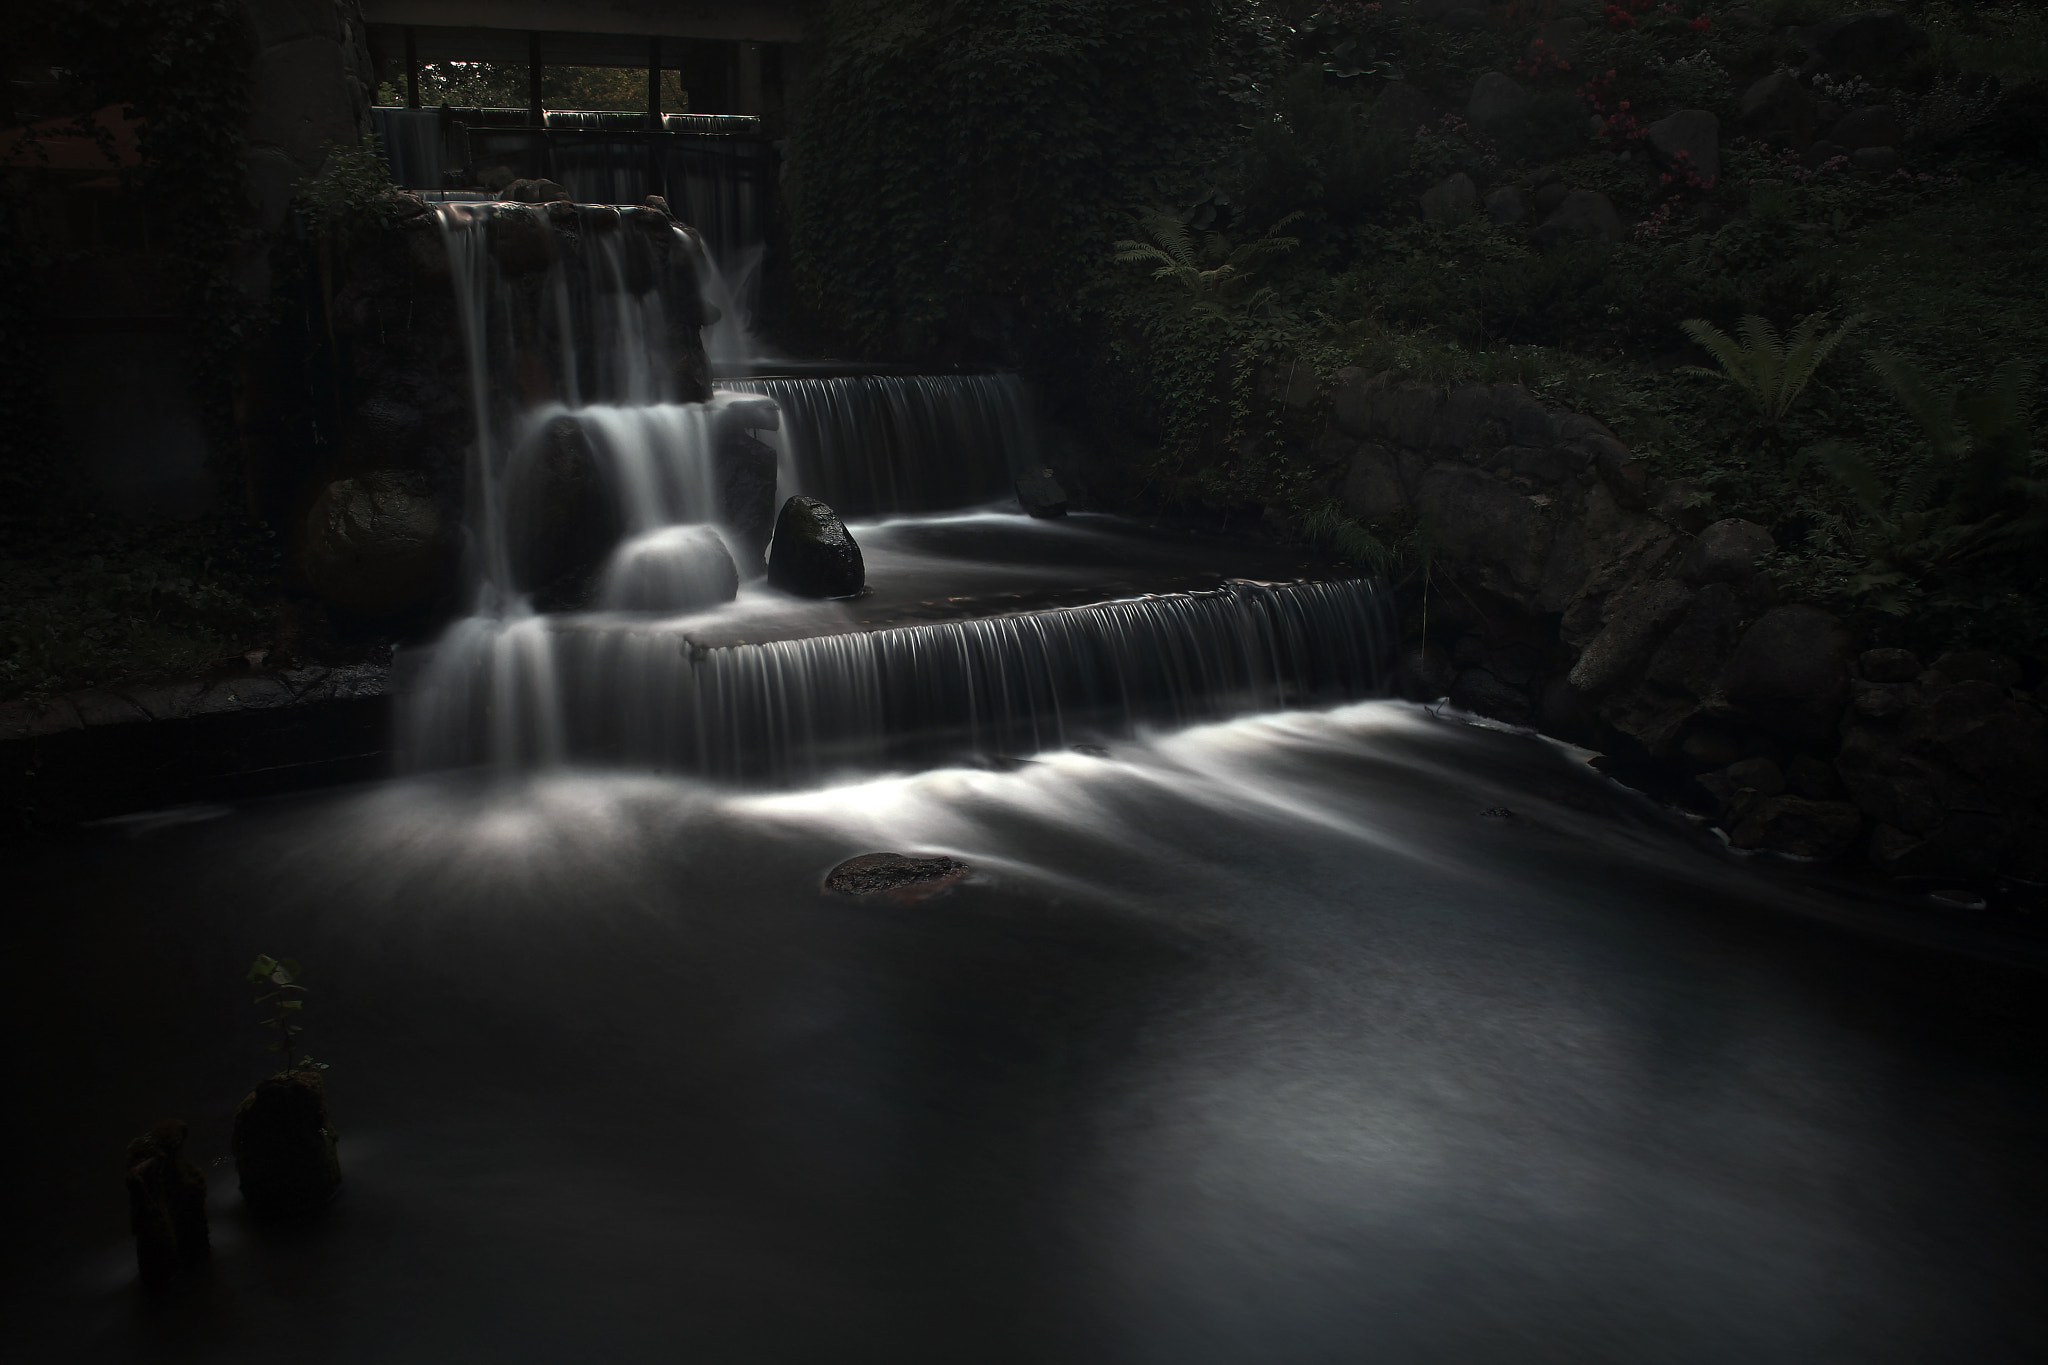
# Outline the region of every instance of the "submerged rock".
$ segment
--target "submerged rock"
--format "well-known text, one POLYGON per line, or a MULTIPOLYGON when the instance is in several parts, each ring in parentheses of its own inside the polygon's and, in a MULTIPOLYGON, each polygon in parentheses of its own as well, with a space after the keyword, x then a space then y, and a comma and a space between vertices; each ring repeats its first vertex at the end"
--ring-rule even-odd
POLYGON ((1051 469, 1046 468, 1015 482, 1015 488, 1021 507, 1034 518, 1054 518, 1066 516, 1069 504, 1068 495, 1051 469))
POLYGON ((734 600, 741 576, 722 538, 709 525, 670 526, 636 538, 619 547, 605 573, 599 600, 604 607, 624 611, 676 613, 698 611, 734 600))
POLYGON ((768 557, 768 580, 772 586, 795 595, 820 598, 840 598, 858 595, 865 583, 864 561, 860 549, 836 512, 822 501, 799 495, 787 499, 778 515, 768 557))
POLYGON ((944 855, 908 855, 892 852, 878 852, 849 859, 832 869, 824 881, 824 889, 837 894, 859 896, 885 894, 900 902, 909 903, 929 898, 965 877, 969 869, 965 863, 944 855))
POLYGON ((242 1102, 234 1115, 232 1148, 244 1200, 253 1211, 267 1215, 288 1216, 314 1212, 331 1199, 341 1183, 336 1134, 324 1094, 323 1081, 319 1071, 293 1071, 265 1078, 242 1102))
POLYGON ((135 1238, 139 1276, 144 1284, 153 1287, 164 1283, 183 1266, 205 1257, 211 1250, 205 1207, 207 1184, 204 1174, 181 1153, 188 1129, 181 1120, 165 1120, 129 1144, 126 1182, 132 1231, 135 1238))

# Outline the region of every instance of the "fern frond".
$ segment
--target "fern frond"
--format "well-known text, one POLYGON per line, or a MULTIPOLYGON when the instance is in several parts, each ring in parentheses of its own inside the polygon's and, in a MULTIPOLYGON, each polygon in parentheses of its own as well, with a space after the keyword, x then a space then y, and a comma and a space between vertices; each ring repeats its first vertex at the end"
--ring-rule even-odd
POLYGON ((1773 419, 1782 418, 1834 349, 1870 315, 1864 312, 1850 316, 1837 329, 1823 337, 1819 331, 1826 321, 1826 312, 1817 312, 1805 318, 1796 330, 1790 345, 1782 355, 1777 377, 1778 389, 1773 419))
POLYGON ((1152 211, 1140 216, 1140 223, 1170 258, 1180 265, 1193 267, 1198 264, 1197 252, 1186 224, 1174 215, 1157 211, 1152 211))
POLYGON ((1962 443, 1954 424, 1954 396, 1950 393, 1937 394, 1931 389, 1927 376, 1898 353, 1887 351, 1874 354, 1870 362, 1897 400, 1922 428, 1942 460, 1952 460, 1960 454, 1962 443))
POLYGON ((1704 319, 1688 319, 1681 323, 1681 329, 1697 344, 1714 356, 1723 367, 1718 373, 1701 367, 1685 367, 1691 371, 1715 376, 1734 383, 1762 408, 1765 400, 1752 373, 1748 356, 1735 339, 1704 319))

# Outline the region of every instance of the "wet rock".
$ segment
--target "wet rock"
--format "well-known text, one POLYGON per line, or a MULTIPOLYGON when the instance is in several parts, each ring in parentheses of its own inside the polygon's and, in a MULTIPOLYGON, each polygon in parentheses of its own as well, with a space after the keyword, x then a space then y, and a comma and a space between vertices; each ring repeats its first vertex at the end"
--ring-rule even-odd
POLYGON ((1050 468, 1043 468, 1036 472, 1016 481, 1015 488, 1020 505, 1032 517, 1046 519, 1064 517, 1069 509, 1069 499, 1066 491, 1050 468))
POLYGON ((721 523, 728 533, 728 544, 743 576, 751 578, 763 573, 776 515, 777 455, 774 449, 737 426, 721 433, 715 455, 721 523))
POLYGON ((852 896, 884 895, 900 903, 914 903, 935 896, 968 875, 968 865, 945 855, 909 855, 892 852, 876 852, 846 860, 831 870, 822 884, 827 892, 852 896))
POLYGON ((1528 215, 1528 209, 1520 190, 1512 186, 1503 186, 1488 193, 1483 201, 1485 211, 1490 221, 1498 225, 1508 226, 1522 222, 1528 215))
POLYGON ((735 599, 741 574, 720 535, 709 526, 698 525, 666 527, 628 542, 617 550, 604 575, 601 604, 613 610, 675 613, 700 611, 735 599))
POLYGON ((1624 235, 1620 219, 1610 200, 1603 194, 1588 190, 1574 190, 1567 194, 1558 207, 1535 232, 1534 237, 1539 248, 1552 249, 1576 243, 1593 241, 1611 243, 1621 241, 1624 235))
POLYGON ((1748 789, 1763 797, 1775 797, 1787 791, 1787 779, 1782 769, 1769 757, 1753 757, 1731 764, 1722 775, 1734 789, 1748 789))
POLYGON ((652 194, 645 197, 643 202, 646 207, 653 209, 672 220, 673 216, 669 203, 664 195, 652 194))
POLYGON ((1408 645, 1401 653, 1396 669, 1395 687, 1399 695, 1414 701, 1431 702, 1447 696, 1455 679, 1453 661, 1442 648, 1430 641, 1408 645))
POLYGON ((601 566, 625 530, 609 479, 580 422, 563 415, 546 424, 516 455, 504 496, 514 579, 523 590, 540 591, 573 576, 587 576, 601 566))
POLYGON ((1858 668, 1864 678, 1875 683, 1909 683, 1923 671, 1919 658, 1911 651, 1899 648, 1878 648, 1865 651, 1859 656, 1858 668))
POLYGON ((1730 518, 1712 524, 1699 533, 1680 560, 1678 572, 1687 582, 1699 586, 1716 583, 1740 583, 1755 574, 1757 557, 1774 548, 1774 541, 1767 529, 1746 520, 1730 518))
POLYGON ((448 588, 451 564, 438 507, 420 476, 392 471, 377 471, 328 485, 309 512, 301 561, 309 585, 325 600, 354 614, 371 617, 392 616, 428 603, 448 588))
POLYGON ((1523 692, 1504 683, 1485 668, 1467 668, 1458 674, 1449 693, 1450 703, 1459 709, 1515 725, 1526 725, 1534 719, 1536 709, 1530 698, 1523 692))
POLYGON ((1648 681, 1610 693, 1599 705, 1598 715, 1612 731, 1632 741, 1646 755, 1660 759, 1671 755, 1687 730, 1689 723, 1701 710, 1699 699, 1691 695, 1671 691, 1648 681))
POLYGON ((569 201, 571 197, 565 188, 556 182, 544 179, 515 179, 498 194, 499 200, 535 204, 569 201))
POLYGON ((1749 805, 1734 830, 1730 831, 1730 841, 1737 848, 1767 850, 1806 858, 1827 859, 1837 858, 1854 847, 1862 828, 1862 818, 1856 807, 1840 801, 1818 801, 1787 795, 1766 798, 1749 805))
POLYGON ((1368 448, 1352 461, 1343 486, 1342 497, 1346 510, 1362 521, 1374 522, 1395 516, 1408 506, 1408 501, 1399 479, 1396 464, 1387 452, 1374 448, 1368 448))
POLYGON ((768 555, 768 580, 772 586, 799 596, 819 598, 839 598, 857 595, 865 584, 864 561, 859 548, 838 515, 824 502, 799 495, 787 499, 778 515, 768 555))
POLYGON ((337 1152, 337 1137, 325 1097, 323 1079, 318 1071, 294 1071, 265 1078, 242 1102, 235 1113, 231 1145, 243 1198, 251 1210, 271 1217, 309 1214, 325 1205, 339 1188, 341 1176, 337 1152))
POLYGON ((1745 91, 1740 102, 1738 118, 1743 131, 1753 137, 1768 138, 1802 148, 1813 140, 1818 123, 1818 115, 1812 98, 1796 76, 1789 72, 1778 72, 1758 80, 1745 91))
POLYGON ((1889 106, 1868 106, 1854 109, 1833 124, 1824 135, 1828 140, 1852 152, 1867 148, 1894 148, 1905 144, 1907 129, 1889 106))
POLYGON ((1679 111, 1649 125, 1645 131, 1645 141, 1656 161, 1667 171, 1677 174, 1680 166, 1689 166, 1702 180, 1711 184, 1718 179, 1720 167, 1719 144, 1719 121, 1711 112, 1695 109, 1679 111))
POLYGON ((1435 222, 1454 221, 1470 217, 1476 212, 1478 204, 1477 188, 1469 175, 1459 172, 1446 178, 1420 196, 1421 213, 1426 220, 1435 222))
POLYGON ((132 1233, 135 1238, 139 1276, 144 1284, 153 1288, 166 1282, 180 1269, 210 1254, 209 1228, 205 1211, 207 1184, 204 1174, 182 1154, 188 1128, 181 1120, 165 1120, 128 1145, 126 1183, 132 1233))
POLYGON ((1736 714, 1765 731, 1798 741, 1818 740, 1832 734, 1847 698, 1853 642, 1845 626, 1831 614, 1809 606, 1793 605, 1769 610, 1743 635, 1722 675, 1722 694, 1736 714))
POLYGON ((518 204, 500 204, 489 216, 486 231, 492 254, 500 270, 508 275, 518 275, 546 270, 554 258, 556 248, 555 235, 543 213, 518 204))

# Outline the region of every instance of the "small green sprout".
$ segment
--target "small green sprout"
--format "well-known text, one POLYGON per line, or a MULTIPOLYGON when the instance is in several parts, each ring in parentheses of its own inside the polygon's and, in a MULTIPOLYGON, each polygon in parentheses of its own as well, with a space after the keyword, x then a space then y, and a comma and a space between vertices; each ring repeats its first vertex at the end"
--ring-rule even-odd
MULTIPOLYGON (((274 1014, 262 1021, 262 1026, 277 1033, 270 1048, 280 1055, 281 1071, 294 1070, 291 1059, 303 1030, 302 1013, 307 988, 297 983, 303 969, 295 959, 259 955, 246 974, 250 984, 273 987, 268 993, 259 996, 252 1002, 258 1006, 275 1004, 274 1014)), ((326 1070, 326 1064, 317 1062, 309 1055, 302 1054, 296 1069, 326 1070)))

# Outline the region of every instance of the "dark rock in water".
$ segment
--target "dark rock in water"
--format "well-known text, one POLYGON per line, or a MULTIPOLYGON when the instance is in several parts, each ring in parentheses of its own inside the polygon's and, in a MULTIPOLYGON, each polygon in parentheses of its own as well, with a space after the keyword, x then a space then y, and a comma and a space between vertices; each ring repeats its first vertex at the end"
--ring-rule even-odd
POLYGON ((1751 804, 1729 839, 1738 848, 1766 850, 1810 858, 1829 859, 1840 856, 1854 845, 1862 827, 1862 818, 1856 807, 1840 801, 1817 801, 1795 796, 1775 796, 1751 804))
POLYGON ((206 1257, 211 1249, 205 1207, 207 1184, 204 1174, 181 1153, 188 1129, 181 1120, 166 1120, 129 1144, 126 1182, 132 1231, 135 1238, 139 1276, 151 1288, 166 1282, 181 1267, 206 1257))
POLYGON ((1459 709, 1514 725, 1527 725, 1535 716, 1535 706, 1526 694, 1504 683, 1484 668, 1469 668, 1459 674, 1448 693, 1451 704, 1459 709))
POLYGON ((606 571, 601 594, 601 605, 614 610, 670 613, 699 611, 734 600, 741 576, 722 538, 712 527, 701 525, 668 526, 634 539, 618 549, 606 571))
POLYGON ((518 179, 511 182, 497 197, 502 201, 513 201, 525 203, 535 203, 568 202, 571 197, 565 188, 555 181, 544 179, 518 179))
POLYGON ((1015 488, 1020 504, 1029 515, 1039 518, 1057 518, 1067 515, 1069 503, 1068 495, 1051 469, 1047 468, 1016 481, 1015 488))
POLYGON ((556 256, 556 237, 545 214, 538 209, 507 202, 492 211, 486 225, 486 232, 493 256, 500 270, 510 276, 546 270, 556 256))
POLYGON ((663 195, 650 195, 645 198, 644 203, 647 207, 654 209, 667 216, 674 218, 668 202, 663 195))
POLYGON ((1810 606, 1794 605, 1772 609, 1751 626, 1737 646, 1723 674, 1723 693, 1737 716, 1769 732, 1797 741, 1817 741, 1832 734, 1849 692, 1848 666, 1854 639, 1835 616, 1810 606))
POLYGON ((520 456, 506 490, 506 512, 515 579, 522 588, 536 590, 568 580, 588 578, 599 568, 624 531, 615 496, 583 426, 566 415, 550 422, 520 456))
POLYGON ((967 875, 968 865, 945 855, 906 855, 890 851, 857 856, 836 866, 825 878, 824 889, 833 893, 856 896, 883 894, 904 904, 919 901, 935 895, 967 875))
POLYGON ((799 495, 787 499, 778 515, 768 556, 768 580, 772 586, 799 596, 822 598, 840 598, 858 595, 865 583, 864 561, 860 549, 836 512, 819 500, 799 495))
POLYGON ((278 1217, 315 1212, 332 1198, 341 1181, 336 1134, 325 1097, 322 1077, 318 1071, 295 1071, 274 1075, 258 1083, 235 1112, 231 1145, 245 1202, 255 1212, 278 1217))
POLYGON ((714 456, 722 523, 731 534, 731 550, 745 577, 752 577, 763 571, 775 523, 777 459, 774 449, 742 429, 729 429, 721 435, 714 456))
POLYGON ((309 584, 323 599, 347 611, 367 617, 387 617, 427 603, 448 587, 452 564, 439 510, 422 476, 386 469, 329 484, 308 514, 301 564, 309 584))

